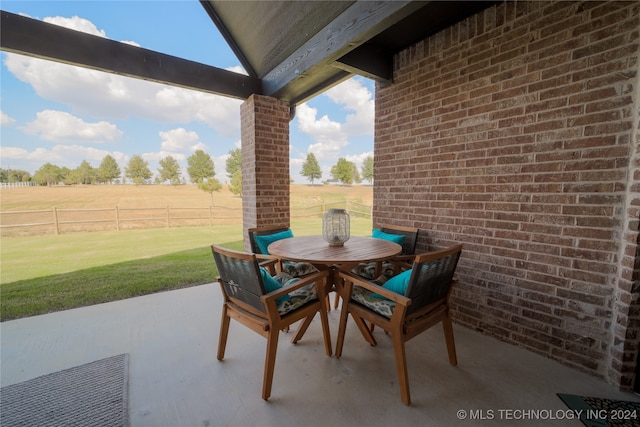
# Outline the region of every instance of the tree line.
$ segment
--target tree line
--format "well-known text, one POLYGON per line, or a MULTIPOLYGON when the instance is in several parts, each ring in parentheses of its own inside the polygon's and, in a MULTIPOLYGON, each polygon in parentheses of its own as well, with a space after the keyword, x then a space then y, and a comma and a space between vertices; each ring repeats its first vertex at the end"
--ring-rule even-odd
MULTIPOLYGON (((127 179, 137 185, 152 183, 153 174, 147 161, 140 155, 133 155, 124 167, 124 176, 120 167, 113 156, 107 154, 97 168, 85 160, 75 169, 68 168, 46 163, 31 176, 29 172, 15 169, 0 169, 0 182, 27 182, 32 181, 43 186, 63 183, 67 185, 84 184, 104 184, 125 183, 127 179)), ((196 184, 203 190, 210 193, 213 198, 213 191, 219 191, 223 185, 216 179, 213 158, 202 150, 198 150, 187 158, 187 173, 191 182, 196 184)), ((373 178, 373 158, 369 156, 364 161, 360 172, 353 162, 340 157, 331 170, 332 177, 344 185, 349 185, 367 180, 371 182, 373 178)), ((159 161, 155 184, 169 183, 175 185, 186 183, 182 177, 182 170, 177 160, 170 155, 159 161)), ((229 151, 229 156, 226 161, 226 170, 230 190, 233 194, 240 195, 242 190, 241 157, 241 150, 237 148, 229 151)), ((310 153, 303 164, 301 174, 312 183, 322 178, 322 171, 314 154, 310 153)))
MULTIPOLYGON (((364 159, 360 172, 355 163, 347 160, 346 158, 339 158, 336 164, 332 167, 330 172, 333 179, 338 181, 344 185, 350 185, 356 183, 361 183, 363 179, 372 182, 373 178, 373 166, 374 160, 370 155, 364 159)), ((315 180, 320 180, 322 177, 322 171, 315 155, 310 152, 302 166, 301 175, 305 176, 313 185, 315 180)))

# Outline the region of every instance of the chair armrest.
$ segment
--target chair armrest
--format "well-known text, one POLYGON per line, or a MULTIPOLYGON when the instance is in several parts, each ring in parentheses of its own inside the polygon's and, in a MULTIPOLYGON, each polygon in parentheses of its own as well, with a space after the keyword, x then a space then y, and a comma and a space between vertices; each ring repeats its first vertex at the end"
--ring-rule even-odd
POLYGON ((411 299, 392 291, 388 290, 377 284, 366 280, 348 271, 339 270, 339 277, 345 280, 362 287, 372 292, 376 293, 397 303, 407 306, 411 304, 411 299))
POLYGON ((296 281, 293 285, 285 286, 279 289, 266 294, 260 297, 263 302, 273 299, 274 300, 280 297, 288 294, 298 289, 315 282, 319 298, 325 296, 325 286, 319 286, 319 281, 323 284, 329 274, 328 270, 321 271, 305 276, 296 281))
POLYGON ((258 260, 261 267, 265 267, 272 276, 282 271, 282 267, 280 259, 272 255, 262 254, 254 254, 258 260))
POLYGON ((398 255, 389 259, 390 262, 401 262, 412 263, 415 259, 415 255, 398 255))

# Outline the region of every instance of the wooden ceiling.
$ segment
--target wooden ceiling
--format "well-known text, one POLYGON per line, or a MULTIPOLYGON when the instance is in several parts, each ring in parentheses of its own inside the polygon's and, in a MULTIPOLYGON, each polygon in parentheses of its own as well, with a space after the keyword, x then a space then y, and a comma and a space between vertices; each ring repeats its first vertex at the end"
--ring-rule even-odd
POLYGON ((497 2, 488 1, 232 1, 200 0, 203 8, 223 35, 249 75, 242 75, 206 65, 68 29, 0 10, 0 46, 3 50, 202 91, 243 99, 255 93, 279 98, 295 105, 356 74, 384 82, 391 81, 393 55, 420 40, 472 15, 497 2))

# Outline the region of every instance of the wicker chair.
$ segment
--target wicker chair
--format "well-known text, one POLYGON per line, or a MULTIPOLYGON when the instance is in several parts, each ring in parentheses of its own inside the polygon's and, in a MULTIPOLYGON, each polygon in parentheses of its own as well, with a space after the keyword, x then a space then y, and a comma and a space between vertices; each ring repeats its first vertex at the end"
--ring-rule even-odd
MULTIPOLYGON (((410 268, 413 261, 419 230, 416 228, 383 224, 377 230, 388 235, 399 236, 400 243, 402 247, 402 251, 399 255, 388 260, 364 263, 361 263, 351 270, 354 274, 358 275, 367 280, 376 280, 382 285, 388 278, 398 274, 402 271, 410 268)), ((334 308, 337 308, 339 303, 339 296, 337 293, 334 302, 334 308)), ((372 235, 376 236, 376 229, 372 235)))
MULTIPOLYGON (((261 227, 259 228, 252 228, 248 229, 248 233, 251 250, 259 259, 265 259, 269 260, 273 258, 268 253, 267 248, 268 244, 280 238, 293 237, 293 234, 289 228, 285 227, 261 227)), ((278 271, 283 271, 294 277, 303 277, 308 274, 318 271, 313 265, 305 262, 299 262, 287 260, 282 260, 275 267, 277 271, 270 271, 273 274, 278 271)))
POLYGON ((415 256, 412 268, 390 280, 382 287, 348 271, 339 271, 339 277, 344 280, 344 298, 339 327, 336 351, 336 357, 341 357, 349 312, 365 340, 373 346, 377 344, 372 332, 364 322, 369 322, 385 330, 392 338, 402 401, 409 406, 411 402, 405 350, 405 342, 442 321, 450 364, 456 366, 457 362, 452 324, 449 314, 448 299, 455 271, 462 249, 461 244, 451 248, 415 256))
POLYGON ((285 273, 281 273, 274 278, 259 264, 256 255, 230 250, 212 244, 211 248, 219 273, 218 281, 223 293, 224 301, 217 356, 218 360, 224 359, 230 320, 234 319, 267 339, 266 355, 263 381, 262 398, 266 400, 270 398, 277 350, 279 331, 287 328, 292 324, 304 318, 291 342, 295 344, 301 339, 318 311, 321 319, 326 355, 331 356, 332 352, 327 313, 325 288, 328 272, 324 271, 311 274, 302 279, 292 278, 285 273))

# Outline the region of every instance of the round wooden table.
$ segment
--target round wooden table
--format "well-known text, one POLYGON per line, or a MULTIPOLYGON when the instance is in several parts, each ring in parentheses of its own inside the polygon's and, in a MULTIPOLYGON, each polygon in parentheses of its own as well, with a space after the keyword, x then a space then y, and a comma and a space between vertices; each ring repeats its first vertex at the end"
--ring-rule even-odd
POLYGON ((303 236, 283 239, 271 243, 268 247, 268 252, 272 255, 290 260, 308 262, 312 264, 334 265, 351 264, 364 262, 385 260, 401 253, 402 247, 398 244, 387 240, 368 237, 353 236, 342 246, 331 246, 320 236, 303 236))
MULTIPOLYGON (((336 291, 338 295, 342 294, 343 289, 338 277, 338 268, 349 269, 353 266, 363 262, 381 261, 400 254, 403 246, 387 240, 368 237, 353 236, 342 246, 329 246, 322 236, 315 236, 305 236, 282 239, 272 243, 267 247, 269 254, 288 260, 307 262, 312 264, 319 268, 329 268, 331 272, 327 285, 327 294, 332 291, 336 291)), ((337 307, 339 299, 336 295, 335 306, 337 307)))

